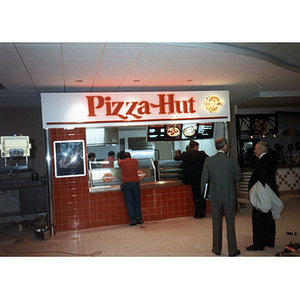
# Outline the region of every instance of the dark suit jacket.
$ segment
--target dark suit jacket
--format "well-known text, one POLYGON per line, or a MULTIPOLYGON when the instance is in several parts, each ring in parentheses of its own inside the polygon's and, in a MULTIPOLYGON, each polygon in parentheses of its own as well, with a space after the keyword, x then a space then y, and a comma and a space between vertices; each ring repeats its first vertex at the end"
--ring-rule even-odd
POLYGON ((184 177, 183 182, 187 184, 198 183, 200 184, 202 171, 203 169, 204 162, 206 158, 208 156, 204 151, 190 150, 174 157, 174 160, 178 161, 182 159, 183 163, 184 177))
POLYGON ((205 188, 205 184, 208 183, 209 184, 208 191, 209 189, 210 201, 212 203, 219 203, 230 204, 235 205, 236 201, 236 189, 235 182, 240 181, 242 177, 240 168, 236 159, 225 154, 219 151, 217 154, 206 159, 202 175, 201 184, 201 190, 203 194, 205 188))
POLYGON ((278 195, 278 192, 275 179, 276 165, 276 160, 269 154, 265 154, 258 160, 252 173, 248 186, 249 191, 257 181, 260 181, 264 186, 266 182, 272 190, 278 195))

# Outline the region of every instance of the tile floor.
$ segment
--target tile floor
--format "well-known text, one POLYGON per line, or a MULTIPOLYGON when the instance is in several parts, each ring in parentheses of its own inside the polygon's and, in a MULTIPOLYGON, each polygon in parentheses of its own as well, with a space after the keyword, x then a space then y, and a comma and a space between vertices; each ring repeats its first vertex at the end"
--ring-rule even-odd
MULTIPOLYGON (((43 257, 56 257, 61 256, 78 257, 82 256, 113 257, 216 257, 212 252, 212 221, 209 214, 206 218, 198 220, 190 217, 158 221, 146 222, 141 226, 132 229, 128 224, 106 227, 60 232, 46 240, 42 240, 35 236, 33 227, 25 228, 21 231, 14 227, 0 228, 0 239, 5 243, 0 244, 0 256, 43 257)), ((252 244, 251 205, 246 198, 238 198, 241 205, 236 217, 236 230, 238 247, 241 251, 240 257, 275 257, 277 252, 283 251, 285 245, 291 241, 300 243, 300 194, 280 197, 285 205, 281 220, 276 220, 276 242, 274 248, 267 248, 263 251, 247 252, 245 248, 252 244), (298 235, 287 235, 285 231, 296 232, 298 235)), ((226 229, 224 225, 222 257, 228 257, 226 234, 226 229)))
POLYGON ((224 237, 223 249, 220 258, 211 252, 212 230, 212 221, 210 215, 200 221, 190 217, 151 222, 146 222, 141 227, 132 228, 128 225, 122 225, 82 230, 59 232, 45 241, 36 237, 33 228, 25 228, 21 232, 16 228, 8 227, 0 229, 0 269, 1 295, 14 295, 14 299, 30 299, 34 296, 42 296, 44 300, 63 299, 90 299, 96 298, 111 299, 127 299, 140 298, 144 300, 163 299, 184 299, 204 297, 215 299, 222 298, 228 294, 232 300, 240 299, 241 295, 246 299, 252 299, 258 292, 261 298, 284 299, 288 295, 293 297, 299 293, 298 273, 300 257, 276 257, 276 253, 282 251, 285 245, 291 241, 300 243, 300 195, 281 197, 285 205, 281 220, 276 220, 277 237, 275 248, 267 248, 263 251, 249 252, 244 249, 252 242, 251 215, 251 206, 247 199, 238 199, 242 204, 236 216, 236 227, 238 246, 242 255, 233 258, 228 257, 227 250, 226 233, 224 237), (287 235, 286 231, 297 232, 297 235, 287 235), (252 293, 244 291, 249 289, 249 285, 256 287, 251 289, 252 293))

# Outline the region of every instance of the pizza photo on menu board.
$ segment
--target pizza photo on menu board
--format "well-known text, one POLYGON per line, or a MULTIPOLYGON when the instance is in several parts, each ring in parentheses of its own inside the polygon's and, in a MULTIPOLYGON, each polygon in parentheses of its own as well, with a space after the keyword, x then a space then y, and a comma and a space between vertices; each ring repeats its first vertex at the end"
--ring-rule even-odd
POLYGON ((184 124, 182 130, 183 136, 182 134, 182 139, 189 139, 195 137, 195 135, 197 131, 197 124, 184 124))
POLYGON ((171 138, 178 139, 180 139, 181 135, 181 131, 182 125, 167 125, 166 128, 166 135, 171 138))

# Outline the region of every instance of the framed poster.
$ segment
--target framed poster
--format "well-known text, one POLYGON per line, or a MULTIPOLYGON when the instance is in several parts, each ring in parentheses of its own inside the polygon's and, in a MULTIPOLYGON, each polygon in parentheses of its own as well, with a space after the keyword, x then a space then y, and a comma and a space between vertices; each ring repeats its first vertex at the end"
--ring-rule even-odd
POLYGON ((299 136, 300 136, 300 112, 276 112, 278 121, 278 134, 282 135, 299 136))
POLYGON ((254 134, 258 134, 262 135, 269 134, 269 133, 273 134, 277 133, 277 125, 276 114, 262 115, 258 114, 260 115, 251 116, 250 119, 250 128, 251 126, 249 133, 254 134))
POLYGON ((85 158, 85 149, 83 140, 68 140, 64 141, 54 141, 54 155, 55 177, 58 178, 65 177, 84 176, 86 175, 85 158))

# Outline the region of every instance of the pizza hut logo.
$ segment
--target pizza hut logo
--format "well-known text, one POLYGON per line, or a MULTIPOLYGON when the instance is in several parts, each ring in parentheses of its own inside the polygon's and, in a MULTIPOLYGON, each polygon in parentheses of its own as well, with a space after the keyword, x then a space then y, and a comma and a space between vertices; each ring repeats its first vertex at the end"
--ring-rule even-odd
POLYGON ((110 173, 105 173, 102 178, 103 181, 107 183, 111 182, 114 178, 114 176, 110 173))
POLYGON ((158 94, 158 101, 154 103, 145 100, 139 101, 123 101, 115 100, 108 96, 106 97, 100 95, 94 96, 86 96, 88 105, 88 117, 95 117, 98 115, 96 113, 98 109, 104 110, 106 116, 115 116, 123 120, 127 120, 131 118, 136 119, 140 119, 144 116, 151 115, 153 111, 158 111, 158 114, 161 115, 176 114, 189 115, 196 113, 196 109, 195 105, 196 101, 193 97, 183 100, 175 100, 175 94, 158 94))
POLYGON ((203 106, 204 107, 211 113, 215 113, 223 106, 224 102, 225 101, 216 96, 210 96, 204 101, 203 106))
POLYGON ((139 180, 142 180, 146 175, 146 173, 142 171, 139 170, 138 173, 139 180))

